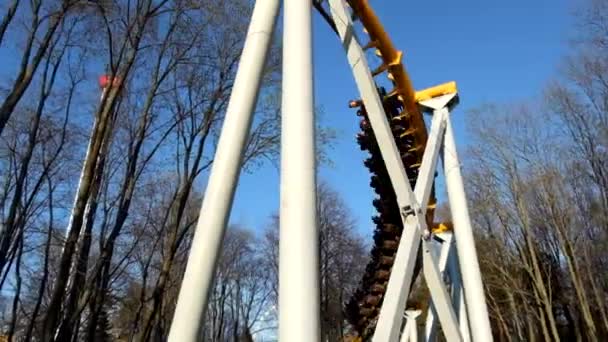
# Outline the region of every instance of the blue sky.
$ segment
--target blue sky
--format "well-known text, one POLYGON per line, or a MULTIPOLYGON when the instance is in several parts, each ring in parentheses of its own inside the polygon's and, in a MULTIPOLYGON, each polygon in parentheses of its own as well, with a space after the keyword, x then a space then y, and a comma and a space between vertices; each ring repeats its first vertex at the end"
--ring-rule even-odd
MULTIPOLYGON (((539 95, 544 85, 556 73, 562 57, 568 53, 567 38, 573 27, 572 13, 578 1, 556 0, 512 0, 507 2, 474 0, 446 1, 417 1, 394 0, 371 2, 397 47, 404 52, 404 63, 416 88, 421 89, 452 80, 458 81, 461 100, 460 106, 452 114, 459 146, 462 151, 467 142, 466 128, 464 124, 466 112, 484 103, 518 101, 529 99, 539 95)), ((358 129, 358 121, 353 110, 347 107, 348 100, 358 97, 355 84, 342 49, 335 35, 315 12, 314 22, 315 102, 324 109, 324 123, 339 132, 335 147, 330 152, 335 166, 323 168, 319 179, 328 183, 341 194, 358 221, 360 232, 371 239, 373 208, 371 204, 373 194, 369 186, 369 175, 362 162, 367 155, 360 151, 354 139, 358 129)), ((277 211, 279 203, 279 171, 271 165, 250 174, 243 174, 237 192, 231 218, 231 222, 242 224, 256 230, 264 228, 268 224, 270 215, 277 211)))
MULTIPOLYGON (((466 111, 487 102, 502 102, 523 100, 538 96, 543 86, 556 72, 562 57, 567 53, 567 37, 573 26, 572 12, 580 1, 554 0, 512 0, 508 2, 473 0, 448 1, 372 0, 371 3, 397 47, 404 52, 404 62, 416 88, 421 89, 452 80, 457 81, 461 96, 461 104, 452 115, 461 152, 468 140, 464 123, 466 111)), ((348 100, 358 97, 356 87, 345 56, 336 36, 318 14, 314 13, 315 103, 324 110, 323 123, 337 131, 337 141, 330 153, 334 166, 322 168, 320 179, 328 183, 340 193, 358 220, 360 231, 369 237, 372 227, 371 217, 374 213, 371 203, 374 196, 369 186, 369 175, 362 163, 367 154, 360 151, 355 141, 355 135, 358 131, 358 120, 353 110, 347 107, 348 100)), ((279 171, 273 166, 268 165, 252 174, 243 174, 239 184, 230 221, 256 230, 263 229, 269 222, 269 216, 277 211, 279 203, 279 171)), ((7 66, 17 65, 12 54, 3 49, 0 53, 0 75, 13 75, 13 70, 7 66)))

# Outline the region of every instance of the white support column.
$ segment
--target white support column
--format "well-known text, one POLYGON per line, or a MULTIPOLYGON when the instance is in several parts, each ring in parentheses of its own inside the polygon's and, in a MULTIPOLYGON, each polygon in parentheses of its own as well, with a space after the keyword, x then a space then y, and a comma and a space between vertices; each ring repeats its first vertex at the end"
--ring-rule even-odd
POLYGON ((412 326, 410 328, 410 341, 414 342, 418 342, 418 329, 417 322, 414 318, 412 326))
POLYGON ((401 335, 400 342, 418 342, 418 333, 417 318, 422 314, 421 310, 406 310, 405 315, 406 323, 401 335))
POLYGON ((485 298, 483 286, 468 209, 461 172, 452 127, 448 116, 444 144, 444 164, 447 192, 453 220, 457 251, 465 297, 470 326, 474 342, 489 342, 493 340, 485 298))
POLYGON ((463 342, 471 342, 471 338, 466 306, 459 269, 457 253, 453 253, 452 257, 448 260, 448 273, 452 286, 451 285, 452 295, 452 302, 458 315, 460 330, 463 342))
POLYGON ((440 322, 444 334, 448 342, 462 342, 461 338, 456 314, 452 306, 450 297, 446 289, 436 260, 432 254, 430 242, 425 239, 422 242, 423 254, 423 270, 425 279, 428 287, 435 311, 440 322))
POLYGON ((207 303, 212 286, 216 267, 241 167, 243 154, 248 137, 256 104, 265 63, 271 42, 280 5, 280 0, 258 0, 255 5, 231 96, 205 194, 190 253, 168 339, 171 342, 191 342, 198 341, 203 324, 207 303))
POLYGON ((401 334, 400 340, 398 341, 403 342, 410 342, 411 340, 411 331, 413 323, 412 320, 407 317, 407 312, 406 315, 406 323, 401 334))
POLYGON ((311 342, 320 341, 319 262, 318 231, 316 205, 315 129, 313 103, 312 26, 312 5, 311 1, 293 0, 284 0, 283 51, 282 119, 280 236, 279 265, 279 340, 283 342, 311 342))
MULTIPOLYGON (((445 335, 448 341, 460 341, 457 317, 450 302, 450 298, 443 282, 442 273, 445 268, 449 251, 450 242, 446 243, 439 260, 432 254, 430 241, 423 239, 422 245, 423 247, 423 270, 433 303, 434 312, 438 315, 445 335)), ((444 134, 446 124, 445 120, 448 114, 448 109, 444 107, 439 110, 434 111, 431 128, 419 173, 419 177, 414 191, 416 198, 421 204, 421 216, 426 212, 426 203, 428 203, 433 182, 439 153, 444 134)), ((455 94, 444 96, 435 102, 445 104, 449 103, 455 96, 455 94)))
MULTIPOLYGON (((439 270, 443 277, 452 254, 453 233, 449 232, 443 232, 435 235, 435 240, 439 239, 441 241, 438 265, 439 270)), ((431 298, 429 305, 429 312, 428 310, 425 326, 425 341, 428 342, 436 341, 437 329, 436 311, 431 298)))

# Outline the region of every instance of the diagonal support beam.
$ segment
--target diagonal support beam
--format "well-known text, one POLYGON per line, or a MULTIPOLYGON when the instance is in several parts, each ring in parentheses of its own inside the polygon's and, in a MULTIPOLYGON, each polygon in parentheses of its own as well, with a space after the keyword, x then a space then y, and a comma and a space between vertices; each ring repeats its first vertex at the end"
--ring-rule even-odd
MULTIPOLYGON (((444 285, 443 278, 439 267, 445 268, 446 261, 439 265, 431 250, 431 241, 424 239, 422 243, 423 251, 423 270, 426 282, 429 289, 434 311, 439 319, 443 331, 448 341, 462 341, 460 334, 457 317, 451 304, 451 298, 444 285)), ((449 245, 446 252, 449 253, 449 245)))
POLYGON ((432 120, 431 127, 425 151, 419 171, 419 175, 414 192, 416 198, 421 205, 422 214, 426 214, 426 205, 429 201, 436 169, 438 162, 438 157, 442 146, 444 134, 446 126, 446 119, 448 115, 447 109, 436 112, 432 120))
POLYGON ((455 310, 458 314, 461 335, 464 342, 471 342, 471 336, 464 294, 458 262, 458 256, 454 246, 452 254, 448 261, 447 270, 449 278, 450 278, 452 295, 452 300, 455 310))

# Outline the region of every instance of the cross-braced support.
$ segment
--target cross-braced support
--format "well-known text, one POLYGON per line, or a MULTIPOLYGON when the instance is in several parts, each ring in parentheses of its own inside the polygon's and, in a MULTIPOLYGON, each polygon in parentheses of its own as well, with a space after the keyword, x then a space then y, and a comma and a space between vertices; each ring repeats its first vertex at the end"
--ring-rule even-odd
MULTIPOLYGON (((469 342, 471 341, 463 294, 458 266, 457 256, 455 250, 453 234, 450 230, 433 235, 439 251, 439 262, 438 267, 444 278, 450 286, 451 297, 455 312, 458 316, 458 321, 460 328, 461 337, 463 342, 469 342)), ((430 342, 435 341, 437 337, 438 325, 436 319, 436 313, 431 299, 425 323, 425 335, 424 342, 430 342)))
POLYGON ((432 252, 432 234, 427 225, 425 216, 441 149, 446 173, 446 183, 453 215, 455 236, 461 270, 466 269, 463 273, 463 281, 466 307, 473 334, 473 342, 493 341, 491 333, 479 267, 477 260, 471 227, 449 114, 450 110, 457 102, 457 92, 445 93, 420 103, 424 111, 433 113, 432 122, 415 189, 412 190, 383 108, 383 103, 379 95, 363 49, 357 40, 350 15, 343 0, 329 0, 331 11, 370 122, 399 205, 402 210, 403 234, 397 251, 373 338, 374 342, 396 342, 401 332, 406 302, 410 289, 419 246, 422 248, 423 274, 433 302, 433 323, 436 316, 448 341, 463 341, 463 336, 469 332, 458 323, 464 321, 454 309, 451 297, 441 274, 449 259, 446 255, 443 265, 432 252))

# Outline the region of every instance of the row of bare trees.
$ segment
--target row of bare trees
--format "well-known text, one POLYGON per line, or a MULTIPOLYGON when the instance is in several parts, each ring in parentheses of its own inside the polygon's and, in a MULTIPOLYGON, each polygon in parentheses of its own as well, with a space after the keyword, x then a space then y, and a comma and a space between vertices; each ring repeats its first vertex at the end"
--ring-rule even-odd
POLYGON ((479 246, 488 302, 495 333, 499 341, 603 341, 608 339, 608 252, 608 109, 608 5, 606 1, 589 0, 579 14, 579 27, 572 46, 574 53, 565 60, 560 76, 546 88, 542 103, 532 102, 516 105, 487 105, 474 111, 470 121, 474 139, 468 160, 469 186, 472 212, 479 234, 479 246))
MULTIPOLYGON (((232 85, 251 10, 250 1, 118 0, 90 1, 86 0, 12 1, 0 3, 0 54, 7 57, 2 66, 3 80, 0 84, 0 289, 4 303, 1 334, 12 340, 162 340, 167 333, 184 261, 200 203, 202 179, 213 161, 215 145, 232 85), (106 88, 96 88, 97 77, 106 74, 106 88)), ((275 48, 268 61, 260 104, 243 166, 254 167, 276 157, 279 125, 276 86, 280 59, 275 48)), ((248 300, 249 284, 243 284, 243 301, 248 300)))

